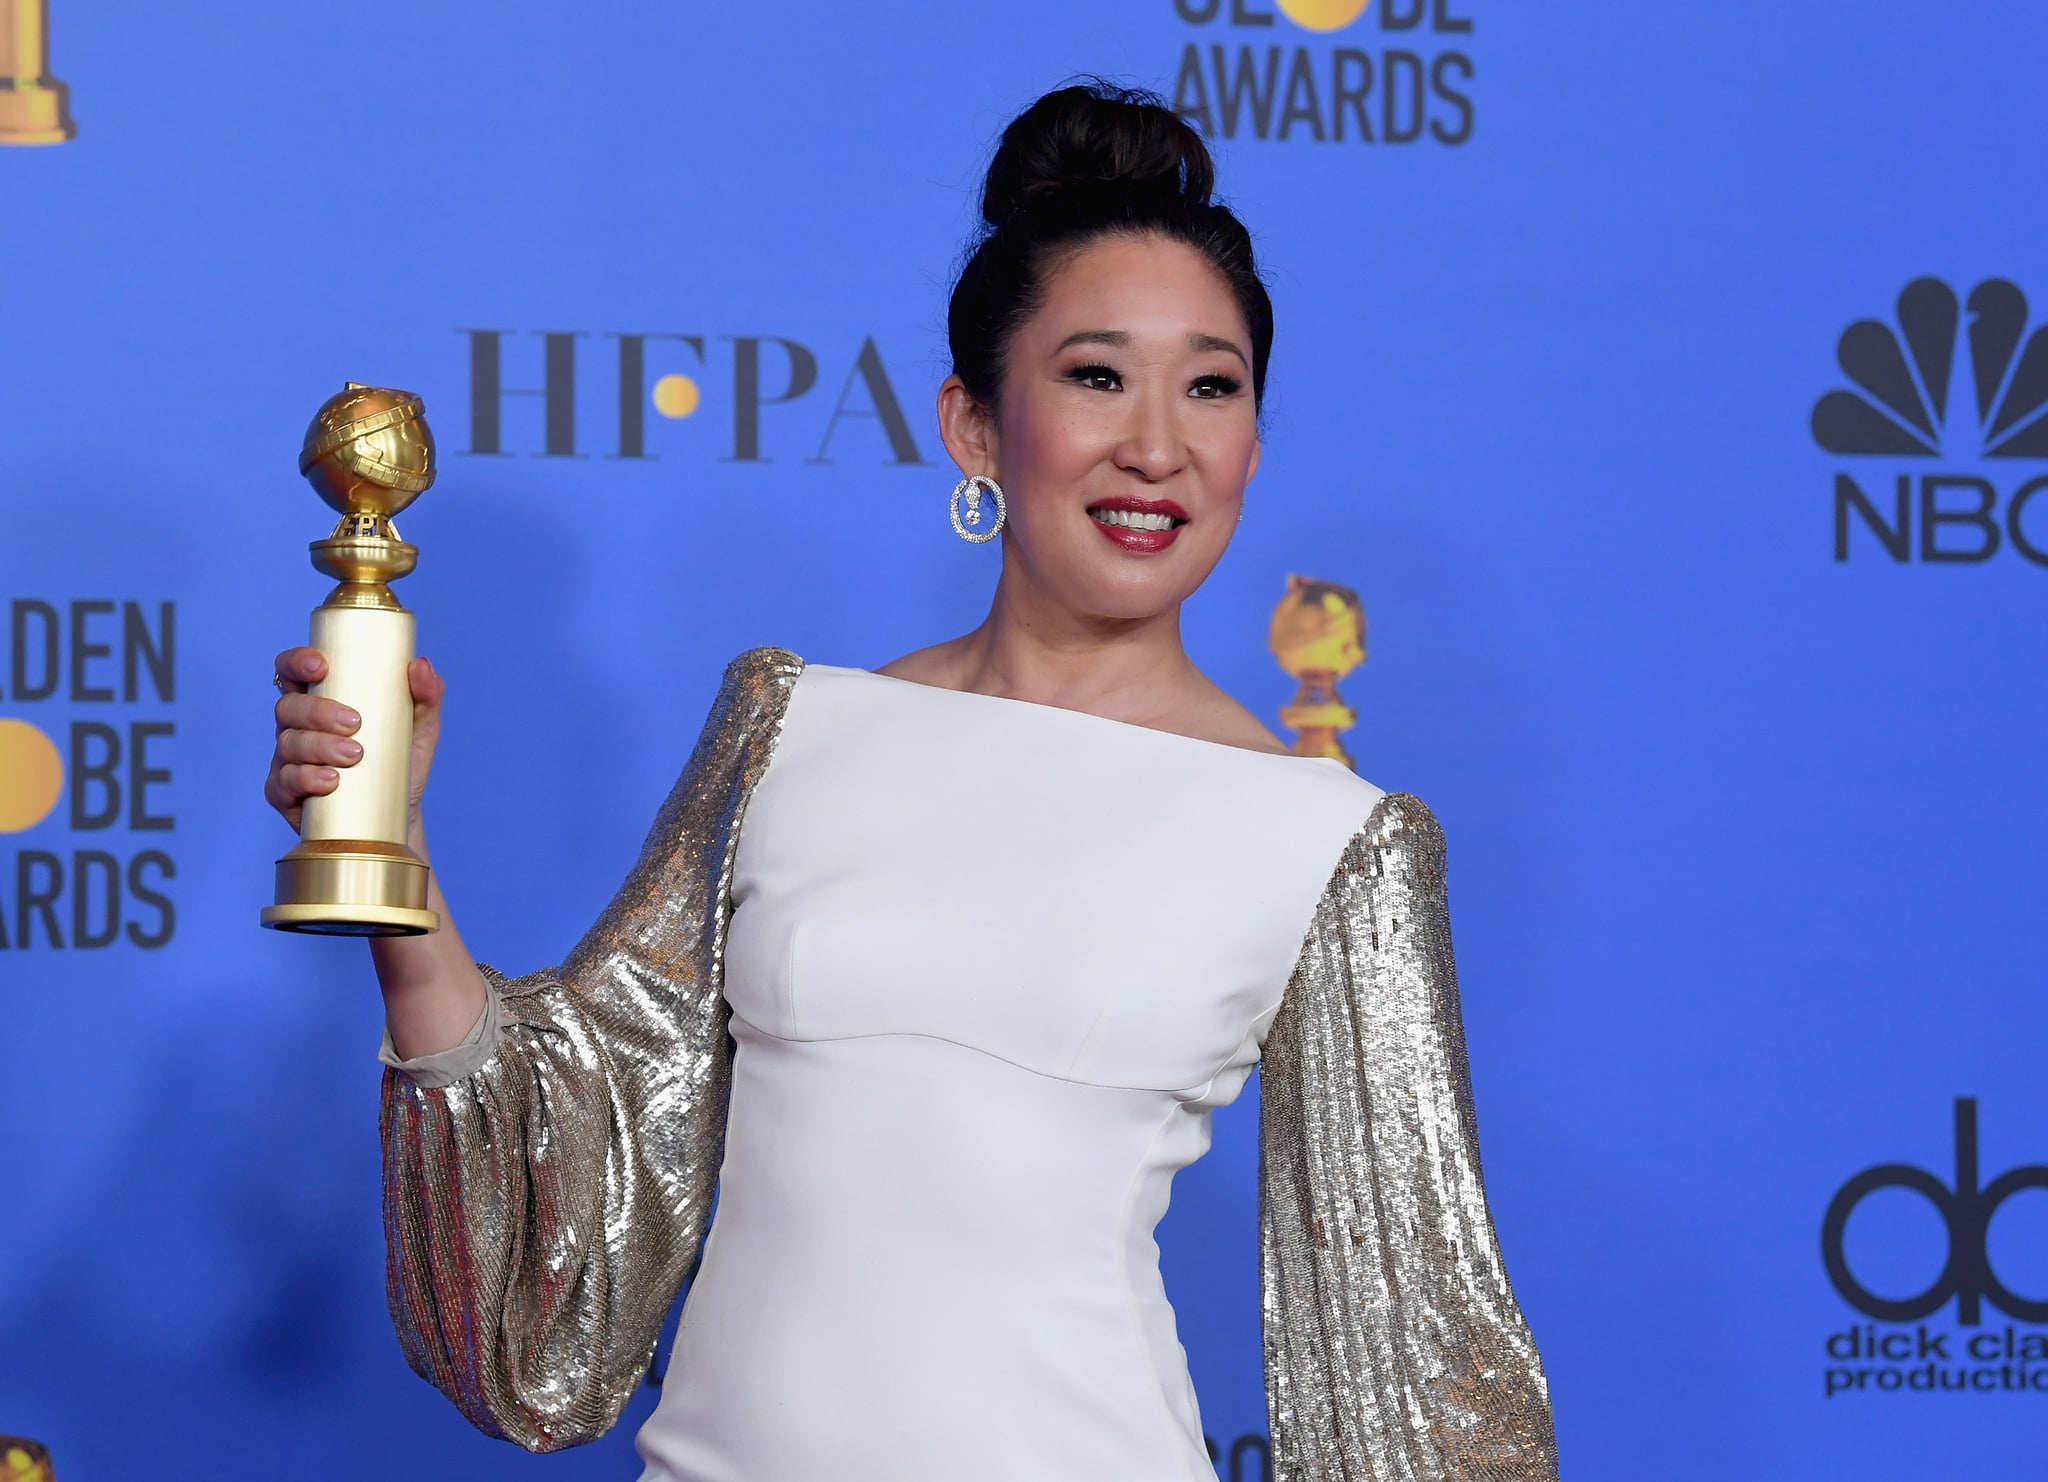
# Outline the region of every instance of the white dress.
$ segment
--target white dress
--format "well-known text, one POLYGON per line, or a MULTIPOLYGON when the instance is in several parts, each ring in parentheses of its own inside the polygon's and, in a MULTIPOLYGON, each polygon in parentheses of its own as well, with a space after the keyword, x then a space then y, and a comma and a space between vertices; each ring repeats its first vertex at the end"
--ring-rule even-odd
POLYGON ((812 664, 795 683, 773 761, 756 786, 737 848, 725 980, 736 1050, 720 1203, 687 1304, 662 1401, 638 1439, 649 1478, 693 1482, 897 1482, 905 1477, 1011 1482, 1184 1482, 1214 1479, 1152 1237, 1175 1173, 1207 1150, 1210 1115, 1244 1086, 1335 861, 1380 794, 1338 761, 1263 754, 1063 710, 812 664))
POLYGON ((485 965, 487 1006, 465 1043, 439 1055, 387 1062, 382 1119, 390 1307, 407 1360, 487 1432, 545 1452, 604 1434, 645 1379, 665 1313, 695 1270, 658 1407, 638 1437, 648 1482, 1207 1482, 1213 1475, 1153 1240, 1175 1173, 1207 1149, 1211 1114, 1263 1063, 1259 1237, 1268 1404, 1277 1482, 1555 1482, 1548 1384, 1501 1259, 1484 1196, 1449 941, 1440 830, 1420 801, 1363 784, 1341 762, 1253 752, 1050 707, 929 687, 763 649, 740 656, 625 885, 561 965, 512 980, 485 965))

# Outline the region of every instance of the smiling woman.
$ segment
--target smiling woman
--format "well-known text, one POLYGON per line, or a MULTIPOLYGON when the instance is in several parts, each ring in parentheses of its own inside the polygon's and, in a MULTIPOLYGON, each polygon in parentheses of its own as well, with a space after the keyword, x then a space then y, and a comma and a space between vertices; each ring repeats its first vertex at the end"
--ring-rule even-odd
POLYGON ((991 476, 1008 491, 1003 569, 988 619, 974 632, 899 659, 882 672, 944 687, 1020 694, 1265 752, 1285 750, 1263 725, 1197 672, 1179 645, 1179 605, 1202 584, 1225 550, 1259 459, 1258 417, 1273 337, 1273 314, 1244 223, 1213 198, 1213 163, 1195 131, 1149 96, 1098 87, 1064 89, 1042 98, 1008 127, 989 169, 981 201, 984 223, 958 277, 947 318, 955 369, 938 394, 940 434, 963 472, 991 476), (1012 646, 1026 632, 1036 650, 1088 654, 1086 662, 1044 669, 1012 646), (1021 663, 1040 670, 1022 685, 1021 663))
MULTIPOLYGON (((1200 251, 1174 239, 1117 234, 1076 250, 1039 294, 1036 311, 1010 336, 999 397, 984 401, 957 372, 939 393, 940 426, 947 448, 963 469, 994 475, 1009 493, 1009 545, 997 597, 996 622, 1032 615, 1040 622, 1139 623, 1173 612, 1207 578, 1228 543, 1259 455, 1251 341, 1235 298, 1200 251), (1133 563, 1130 554, 1163 557, 1133 563)), ((1278 746, 1245 730, 1239 744, 1278 746)))
MULTIPOLYGON (((773 1482, 1188 1482, 1213 1476, 1153 1237, 1175 1174, 1207 1149, 1210 1119, 1263 1063, 1260 1239, 1274 1469, 1285 1482, 1529 1482, 1556 1477, 1546 1378, 1502 1265, 1481 1181, 1435 820, 1418 800, 1361 782, 1341 761, 1293 755, 1188 659, 1179 614, 1228 546, 1255 468, 1273 317, 1243 224, 1214 199, 1201 138, 1153 98, 1092 85, 1048 94, 1009 127, 989 169, 979 232, 951 302, 953 370, 938 395, 939 428, 969 496, 995 495, 1003 559, 988 614, 974 629, 868 671, 759 648, 735 660, 699 741, 613 905, 559 966, 512 979, 471 960, 434 879, 440 934, 371 943, 389 1018, 383 1126, 391 1307, 408 1359, 484 1430, 543 1451, 607 1430, 642 1380, 667 1308, 695 1269, 659 1406, 638 1437, 650 1480, 773 1482)), ((335 704, 295 691, 282 699, 269 796, 287 816, 362 754, 335 704)), ((416 662, 413 844, 445 686, 416 662)), ((325 672, 320 654, 300 648, 277 663, 297 691, 325 672)))

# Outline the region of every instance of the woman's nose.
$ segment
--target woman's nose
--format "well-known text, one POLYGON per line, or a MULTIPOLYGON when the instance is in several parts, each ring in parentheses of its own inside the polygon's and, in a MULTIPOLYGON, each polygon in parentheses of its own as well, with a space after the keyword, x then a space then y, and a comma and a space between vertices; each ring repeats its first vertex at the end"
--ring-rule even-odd
POLYGON ((1180 469, 1186 461, 1186 448, 1172 400, 1168 395, 1140 393, 1129 398, 1130 416, 1116 451, 1116 464, 1152 482, 1161 481, 1180 469))

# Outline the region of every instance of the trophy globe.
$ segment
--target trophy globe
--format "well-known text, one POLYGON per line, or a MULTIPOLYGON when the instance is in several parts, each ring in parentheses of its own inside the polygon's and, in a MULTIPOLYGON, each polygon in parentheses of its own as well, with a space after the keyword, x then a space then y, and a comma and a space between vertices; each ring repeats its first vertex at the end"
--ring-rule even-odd
MULTIPOLYGON (((418 395, 351 382, 317 411, 306 432, 298 467, 324 502, 345 517, 331 539, 314 545, 316 567, 321 566, 321 548, 350 536, 403 545, 390 521, 430 486, 435 478, 434 445, 418 395)), ((410 562, 382 579, 387 581, 412 569, 410 562)), ((416 562, 416 548, 403 546, 416 562)))

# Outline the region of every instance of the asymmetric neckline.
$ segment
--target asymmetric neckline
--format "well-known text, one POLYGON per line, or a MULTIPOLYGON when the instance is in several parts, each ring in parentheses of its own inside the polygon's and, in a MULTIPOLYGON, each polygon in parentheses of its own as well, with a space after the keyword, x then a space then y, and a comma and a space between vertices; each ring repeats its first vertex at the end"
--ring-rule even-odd
POLYGON ((856 676, 942 695, 955 696, 971 702, 988 702, 1056 716, 1070 716, 1128 733, 1135 733, 1204 748, 1212 752, 1225 752, 1286 763, 1320 762, 1331 763, 1350 775, 1354 770, 1339 758, 1303 756, 1292 752, 1267 752, 1108 717, 1093 712, 1016 698, 925 683, 858 667, 806 662, 805 668, 856 676))

